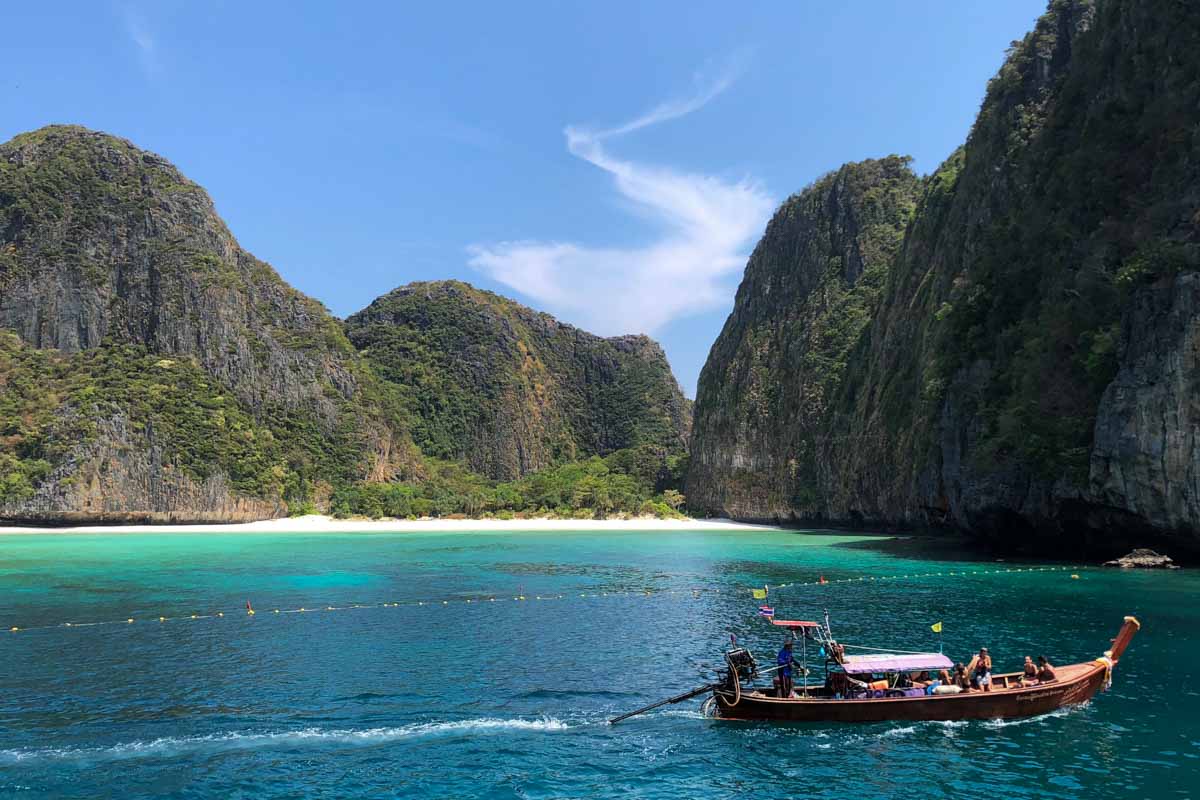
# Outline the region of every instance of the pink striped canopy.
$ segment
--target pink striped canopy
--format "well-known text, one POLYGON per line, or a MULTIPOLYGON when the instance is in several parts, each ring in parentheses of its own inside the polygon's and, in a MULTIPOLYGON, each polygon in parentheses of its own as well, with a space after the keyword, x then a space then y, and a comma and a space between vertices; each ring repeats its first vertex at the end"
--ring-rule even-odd
POLYGON ((845 656, 843 667, 846 672, 851 674, 934 671, 953 668, 953 662, 943 654, 933 653, 924 654, 874 654, 845 656))

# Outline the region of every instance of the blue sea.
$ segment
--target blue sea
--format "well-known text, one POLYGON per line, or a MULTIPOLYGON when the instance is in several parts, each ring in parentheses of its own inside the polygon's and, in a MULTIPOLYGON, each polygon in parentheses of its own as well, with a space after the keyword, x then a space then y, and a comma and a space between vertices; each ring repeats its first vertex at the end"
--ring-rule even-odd
POLYGON ((24 798, 785 798, 1014 798, 1187 797, 1200 793, 1200 580, 1194 572, 1126 572, 1066 564, 985 560, 916 541, 810 532, 675 532, 570 533, 37 535, 0 537, 0 796, 24 798), (770 601, 780 617, 814 619, 827 612, 841 641, 902 649, 938 649, 962 661, 981 645, 989 646, 999 669, 1017 669, 1024 655, 1044 654, 1061 665, 1101 654, 1127 614, 1137 614, 1144 626, 1115 672, 1113 688, 1087 705, 1021 721, 852 725, 771 725, 715 721, 701 716, 699 698, 610 727, 608 717, 711 681, 731 633, 763 659, 771 657, 783 638, 757 614, 749 589, 770 584, 770 601), (943 621, 942 641, 929 627, 943 621))

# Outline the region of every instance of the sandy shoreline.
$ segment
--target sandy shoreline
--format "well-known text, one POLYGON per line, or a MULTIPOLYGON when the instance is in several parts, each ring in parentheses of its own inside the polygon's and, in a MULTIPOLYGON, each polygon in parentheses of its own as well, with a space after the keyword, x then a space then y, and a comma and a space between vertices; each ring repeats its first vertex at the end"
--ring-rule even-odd
POLYGON ((552 519, 500 520, 494 519, 346 520, 317 515, 245 523, 180 525, 91 525, 68 527, 36 527, 0 526, 0 535, 105 534, 268 533, 347 533, 422 532, 587 531, 757 530, 781 530, 777 526, 746 524, 723 519, 659 519, 654 517, 614 520, 568 520, 552 519))

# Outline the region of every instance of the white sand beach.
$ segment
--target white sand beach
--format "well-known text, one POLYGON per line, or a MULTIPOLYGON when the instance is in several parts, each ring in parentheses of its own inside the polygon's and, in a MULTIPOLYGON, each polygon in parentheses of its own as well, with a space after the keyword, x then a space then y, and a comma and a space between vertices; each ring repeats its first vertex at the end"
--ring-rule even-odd
POLYGON ((218 524, 90 525, 69 527, 0 526, 0 535, 88 534, 269 533, 363 533, 428 532, 573 531, 771 530, 778 530, 777 526, 740 523, 725 519, 661 519, 653 517, 627 519, 571 520, 545 518, 504 520, 494 519, 439 519, 401 520, 335 519, 321 514, 244 523, 218 524))

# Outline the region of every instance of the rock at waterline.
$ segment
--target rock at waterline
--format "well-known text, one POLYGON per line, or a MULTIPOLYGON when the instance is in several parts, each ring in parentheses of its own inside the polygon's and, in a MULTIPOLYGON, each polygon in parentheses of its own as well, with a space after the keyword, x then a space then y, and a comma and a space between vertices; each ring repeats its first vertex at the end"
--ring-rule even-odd
POLYGON ((1171 558, 1149 549, 1139 548, 1121 558, 1105 562, 1104 566, 1127 568, 1141 568, 1180 569, 1178 565, 1174 564, 1171 558))

